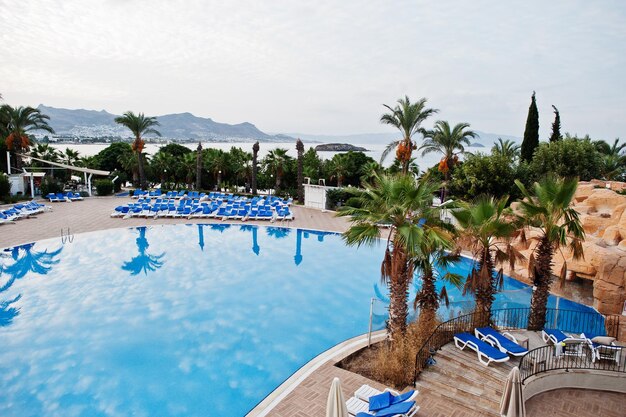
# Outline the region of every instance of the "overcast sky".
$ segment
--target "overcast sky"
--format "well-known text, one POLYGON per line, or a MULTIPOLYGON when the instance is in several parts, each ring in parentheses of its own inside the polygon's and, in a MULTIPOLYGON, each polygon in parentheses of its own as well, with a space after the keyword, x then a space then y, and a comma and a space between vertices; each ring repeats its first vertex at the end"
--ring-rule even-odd
POLYGON ((8 104, 108 110, 118 114, 129 109, 152 115, 187 112, 230 124, 248 121, 265 131, 334 134, 389 132, 390 128, 379 124, 383 103, 392 104, 405 93, 412 99, 427 97, 431 106, 440 109, 437 119, 469 122, 475 130, 522 136, 532 91, 536 90, 540 116, 540 133, 543 140, 549 136, 553 104, 561 110, 562 131, 609 139, 626 136, 626 4, 620 1, 391 1, 387 0, 293 1, 246 0, 228 1, 122 0, 76 1, 0 0, 0 92, 8 104))

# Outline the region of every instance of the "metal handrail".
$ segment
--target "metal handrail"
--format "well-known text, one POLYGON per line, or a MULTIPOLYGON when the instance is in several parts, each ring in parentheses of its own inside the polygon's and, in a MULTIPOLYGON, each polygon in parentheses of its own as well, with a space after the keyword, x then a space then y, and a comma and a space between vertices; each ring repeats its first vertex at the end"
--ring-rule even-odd
MULTIPOLYGON (((417 352, 414 367, 414 384, 417 380, 417 377, 424 367, 429 363, 432 356, 446 344, 452 342, 454 334, 464 332, 474 333, 475 327, 490 326, 502 329, 527 329, 531 310, 528 306, 523 308, 501 309, 492 310, 490 316, 485 312, 477 312, 460 316, 439 324, 417 352)), ((563 331, 574 333, 596 334, 605 334, 616 337, 619 324, 619 316, 604 316, 598 313, 573 310, 546 309, 546 328, 557 328, 563 331)))
POLYGON ((567 372, 578 369, 585 370, 608 371, 613 372, 626 373, 626 362, 624 356, 624 349, 619 346, 607 346, 597 347, 594 349, 605 349, 604 352, 610 354, 599 357, 595 354, 591 345, 585 339, 568 343, 564 346, 545 345, 531 350, 520 358, 519 366, 521 379, 523 383, 529 378, 535 375, 546 372, 558 370, 564 370, 567 372))

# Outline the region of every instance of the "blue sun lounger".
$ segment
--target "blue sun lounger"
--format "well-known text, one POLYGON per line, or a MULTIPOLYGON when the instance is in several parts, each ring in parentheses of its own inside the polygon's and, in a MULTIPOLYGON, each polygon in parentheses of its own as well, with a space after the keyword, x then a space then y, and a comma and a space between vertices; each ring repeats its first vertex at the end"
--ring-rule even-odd
POLYGON ((510 357, 506 354, 479 339, 473 335, 465 332, 454 335, 455 346, 463 351, 465 347, 468 347, 476 352, 478 356, 478 359, 483 365, 487 366, 492 362, 498 363, 508 361, 510 357))
POLYGON ((420 407, 416 405, 415 401, 406 401, 393 404, 388 407, 379 410, 372 414, 365 412, 358 412, 355 417, 391 417, 395 416, 412 417, 418 412, 420 407))
POLYGON ((543 329, 542 332, 542 339, 547 343, 557 344, 569 340, 574 340, 574 338, 565 334, 561 330, 557 329, 543 329))
POLYGON ((480 339, 496 347, 502 352, 515 356, 522 356, 528 352, 528 350, 518 344, 514 336, 507 332, 501 333, 491 327, 475 328, 475 335, 480 339), (505 337, 506 334, 509 338, 505 337))

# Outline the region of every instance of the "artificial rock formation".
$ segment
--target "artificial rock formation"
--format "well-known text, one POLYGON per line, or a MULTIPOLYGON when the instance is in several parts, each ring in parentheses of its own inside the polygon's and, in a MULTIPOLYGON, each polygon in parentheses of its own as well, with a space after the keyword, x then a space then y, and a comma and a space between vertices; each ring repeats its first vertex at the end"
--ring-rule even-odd
MULTIPOLYGON (((574 201, 574 207, 579 214, 586 236, 583 244, 584 259, 574 260, 567 248, 555 254, 553 273, 558 276, 565 260, 568 271, 568 280, 575 276, 593 280, 594 307, 603 314, 621 314, 626 298, 626 196, 616 193, 614 189, 623 190, 626 184, 613 182, 609 190, 603 182, 580 182, 574 201)), ((527 234, 528 244, 524 247, 521 243, 517 243, 517 248, 528 258, 537 241, 538 232, 532 230, 527 234)), ((518 265, 514 271, 510 271, 513 276, 528 282, 526 271, 528 265, 518 265)))

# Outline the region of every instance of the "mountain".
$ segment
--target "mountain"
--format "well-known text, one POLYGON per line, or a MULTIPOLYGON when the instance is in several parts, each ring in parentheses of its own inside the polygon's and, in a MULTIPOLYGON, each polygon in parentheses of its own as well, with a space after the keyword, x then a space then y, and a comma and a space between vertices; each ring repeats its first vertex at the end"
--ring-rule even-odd
MULTIPOLYGON (((400 138, 400 133, 372 133, 345 135, 321 135, 294 133, 288 133, 287 135, 300 138, 304 141, 316 141, 325 143, 332 142, 359 144, 374 144, 385 145, 400 138)), ((513 136, 475 131, 479 137, 470 141, 480 145, 476 147, 484 147, 490 149, 493 145, 500 137, 504 140, 510 140, 521 144, 522 138, 513 136)), ((418 140, 418 147, 421 141, 421 136, 418 140)))
MULTIPOLYGON (((184 140, 207 140, 211 141, 250 140, 256 140, 267 142, 293 141, 294 139, 285 135, 270 135, 261 131, 252 124, 247 122, 233 125, 216 122, 209 118, 197 117, 190 113, 182 113, 178 114, 169 114, 156 117, 161 126, 157 128, 164 138, 184 140)), ((99 111, 79 109, 66 109, 50 107, 41 104, 37 108, 50 117, 49 123, 55 130, 57 134, 84 137, 120 136, 125 137, 131 136, 129 130, 113 121, 118 116, 103 110, 99 111)))

